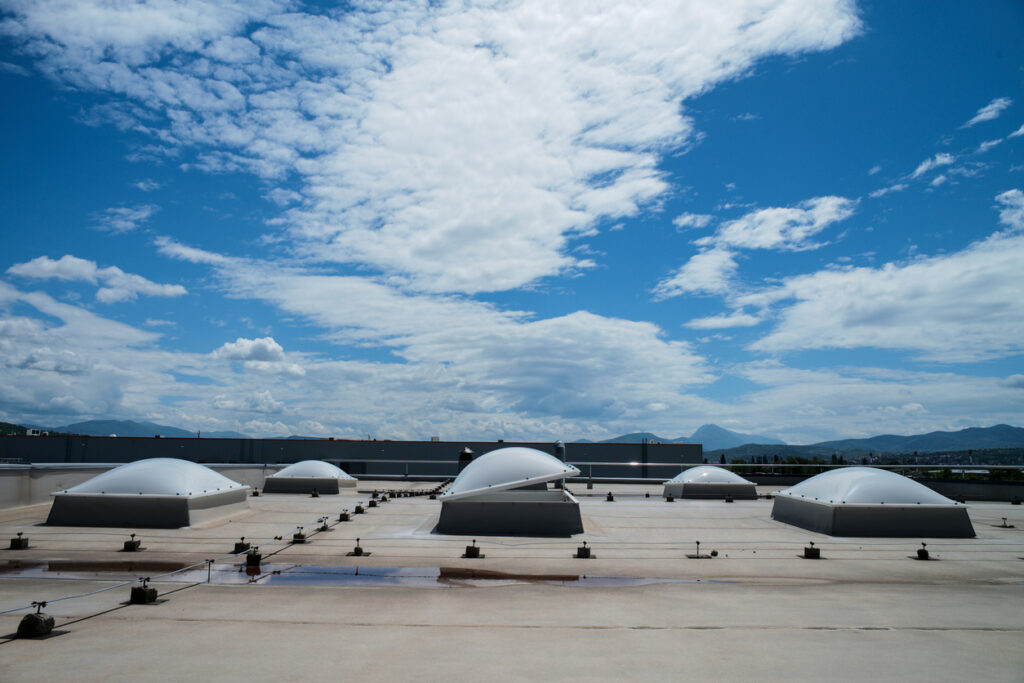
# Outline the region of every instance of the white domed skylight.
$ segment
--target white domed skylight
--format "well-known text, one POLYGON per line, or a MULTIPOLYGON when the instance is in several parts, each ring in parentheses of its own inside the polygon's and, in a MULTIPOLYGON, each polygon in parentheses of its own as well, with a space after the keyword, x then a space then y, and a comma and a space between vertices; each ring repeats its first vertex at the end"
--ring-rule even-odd
POLYGON ((350 480, 355 479, 341 469, 334 465, 323 461, 315 460, 307 460, 292 464, 284 468, 272 476, 278 478, 286 477, 305 478, 332 478, 350 480))
POLYGON ((828 471, 810 478, 777 494, 788 498, 832 504, 875 505, 957 505, 953 501, 917 482, 888 470, 866 467, 846 467, 828 471))
POLYGON ((69 489, 57 492, 53 495, 72 494, 89 494, 170 496, 193 497, 249 488, 245 485, 235 482, 205 466, 190 461, 168 458, 154 458, 127 463, 69 489))
POLYGON ((666 483, 684 483, 745 484, 752 483, 739 475, 723 468, 714 466, 694 466, 683 471, 666 483))
POLYGON ((440 500, 452 500, 471 496, 486 492, 506 490, 560 479, 581 474, 579 470, 542 451, 524 447, 509 447, 495 450, 481 456, 467 465, 447 491, 440 496, 440 500))

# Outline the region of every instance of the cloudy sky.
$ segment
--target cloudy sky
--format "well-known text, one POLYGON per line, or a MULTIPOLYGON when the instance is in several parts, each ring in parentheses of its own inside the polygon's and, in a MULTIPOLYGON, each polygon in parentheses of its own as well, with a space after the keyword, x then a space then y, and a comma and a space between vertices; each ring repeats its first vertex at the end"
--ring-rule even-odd
POLYGON ((93 418, 142 419, 203 431, 417 439, 600 439, 639 429, 678 438, 707 422, 794 442, 1024 422, 1024 6, 1014 0, 973 3, 800 0, 517 2, 352 2, 345 7, 283 0, 0 0, 0 420, 53 426, 93 418))

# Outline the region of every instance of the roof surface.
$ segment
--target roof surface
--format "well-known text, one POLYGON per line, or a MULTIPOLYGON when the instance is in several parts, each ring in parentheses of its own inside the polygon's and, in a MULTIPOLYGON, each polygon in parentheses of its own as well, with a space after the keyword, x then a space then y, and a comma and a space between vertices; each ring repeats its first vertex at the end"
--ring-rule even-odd
MULTIPOLYGON (((0 639, 4 681, 69 680, 138 680, 142 678, 272 681, 336 677, 341 670, 352 680, 473 680, 500 675, 504 680, 535 681, 538 670, 563 680, 717 680, 854 681, 1019 680, 1024 666, 1024 507, 1001 503, 973 503, 967 508, 979 535, 975 539, 833 538, 771 520, 771 501, 663 500, 660 485, 605 484, 594 490, 573 484, 587 532, 571 539, 476 537, 483 559, 462 558, 470 539, 433 534, 441 504, 424 496, 394 498, 338 524, 337 511, 368 500, 371 489, 423 489, 425 484, 365 481, 335 497, 287 494, 249 498, 250 510, 224 521, 190 528, 141 532, 144 553, 121 553, 121 541, 133 530, 41 527, 49 505, 0 510, 0 541, 22 530, 30 539, 28 551, 1 551, 0 610, 114 586, 114 590, 49 604, 44 611, 56 618, 56 636, 40 641, 0 639), (157 563, 201 564, 188 574, 155 580, 160 600, 152 605, 127 605, 129 587, 119 582, 162 573, 157 563), (252 584, 229 554, 240 535, 261 547, 265 568, 252 584), (505 572, 506 579, 440 578, 440 569, 505 572), (822 561, 800 559, 809 540, 822 550, 822 561), (304 526, 309 543, 288 543, 297 526, 304 526), (924 540, 934 562, 912 560, 924 540), (586 540, 596 559, 572 558, 586 540), (76 571, 76 566, 125 566, 122 570, 76 571), (327 516, 332 531, 316 532, 317 520, 327 516), (369 555, 347 557, 357 540, 369 555), (217 557, 208 584, 204 559, 217 557), (699 539, 702 559, 693 559, 699 539)), ((0 634, 14 632, 24 611, 0 616, 0 634)))

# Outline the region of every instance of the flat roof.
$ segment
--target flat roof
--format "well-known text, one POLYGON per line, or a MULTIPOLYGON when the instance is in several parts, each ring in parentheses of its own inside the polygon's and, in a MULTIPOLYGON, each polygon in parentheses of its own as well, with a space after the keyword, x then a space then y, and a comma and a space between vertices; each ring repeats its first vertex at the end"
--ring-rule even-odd
MULTIPOLYGON (((660 485, 569 485, 580 504, 586 532, 570 538, 476 537, 484 559, 461 558, 472 538, 432 534, 442 504, 425 496, 396 498, 321 533, 314 533, 320 517, 334 524, 339 510, 369 501, 369 489, 424 489, 431 484, 363 481, 356 489, 317 498, 295 493, 249 498, 250 510, 229 519, 176 530, 137 530, 145 551, 125 554, 120 547, 134 529, 45 527, 48 504, 0 510, 0 543, 22 530, 30 540, 30 549, 0 554, 0 610, 111 586, 134 577, 157 574, 160 566, 181 566, 216 558, 208 585, 204 568, 156 582, 161 601, 151 605, 127 605, 129 586, 50 604, 43 610, 56 618, 56 635, 40 640, 0 640, 4 681, 56 676, 133 680, 150 676, 261 680, 335 676, 380 678, 535 680, 538 672, 566 679, 786 679, 1019 680, 1024 655, 1024 506, 977 502, 967 507, 978 536, 973 539, 832 538, 771 520, 771 501, 663 500, 660 485), (229 555, 239 536, 260 544, 267 573, 252 584, 229 555), (117 567, 128 561, 148 563, 122 572, 95 572, 95 562, 117 567), (310 542, 294 546, 287 542, 296 527, 304 526, 310 542), (583 561, 572 556, 585 539, 597 558, 583 561), (799 557, 810 540, 821 549, 821 561, 799 557), (501 579, 475 579, 464 570, 502 572, 501 579), (911 560, 923 540, 935 561, 911 560), (357 538, 369 556, 347 557, 357 538), (718 552, 713 559, 693 559, 699 541, 701 555, 718 552)), ((0 635, 13 633, 25 611, 0 616, 0 635)))

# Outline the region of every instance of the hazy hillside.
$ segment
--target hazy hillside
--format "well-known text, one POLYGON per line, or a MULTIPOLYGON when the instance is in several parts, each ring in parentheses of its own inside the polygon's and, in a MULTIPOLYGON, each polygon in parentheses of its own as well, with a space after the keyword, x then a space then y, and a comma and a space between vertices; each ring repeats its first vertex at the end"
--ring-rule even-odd
POLYGON ((636 432, 601 441, 600 443, 640 443, 644 440, 666 443, 673 443, 675 440, 668 439, 664 439, 650 432, 636 432))
MULTIPOLYGON (((54 428, 53 431, 95 436, 108 436, 114 434, 121 437, 152 437, 159 434, 164 437, 195 438, 197 433, 166 425, 161 425, 150 422, 139 422, 128 420, 92 420, 54 428)), ((231 431, 214 431, 200 434, 206 438, 251 438, 247 435, 231 431)))
POLYGON ((716 449, 731 448, 751 443, 764 444, 784 444, 784 442, 768 437, 746 434, 726 429, 713 424, 705 424, 690 436, 686 436, 673 439, 666 439, 649 432, 637 432, 624 435, 603 441, 602 443, 640 443, 644 439, 664 443, 702 443, 705 451, 716 449))
POLYGON ((783 441, 769 437, 741 433, 726 429, 713 424, 704 424, 686 441, 692 443, 702 443, 705 450, 732 448, 748 444, 784 445, 783 441))
POLYGON ((1003 424, 985 428, 969 428, 953 432, 938 431, 925 434, 908 436, 884 435, 860 439, 850 439, 822 442, 814 445, 835 450, 846 450, 855 449, 896 453, 955 451, 971 449, 1011 448, 1024 447, 1024 429, 1003 424))

